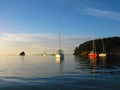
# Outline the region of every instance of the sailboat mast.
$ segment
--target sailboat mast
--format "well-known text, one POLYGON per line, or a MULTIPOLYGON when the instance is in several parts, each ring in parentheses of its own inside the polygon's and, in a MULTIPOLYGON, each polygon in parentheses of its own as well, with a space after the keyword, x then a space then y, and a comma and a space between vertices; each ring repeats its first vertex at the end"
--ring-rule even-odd
POLYGON ((105 54, 106 50, 105 52, 105 47, 103 39, 102 39, 103 51, 105 54))
POLYGON ((93 48, 94 54, 96 52, 95 43, 94 39, 94 35, 92 33, 93 39, 93 48))
POLYGON ((92 33, 93 41, 93 48, 92 46, 94 52, 94 37, 92 33))
POLYGON ((61 48, 61 34, 60 36, 61 32, 60 34, 61 28, 61 19, 59 15, 59 51, 61 48))

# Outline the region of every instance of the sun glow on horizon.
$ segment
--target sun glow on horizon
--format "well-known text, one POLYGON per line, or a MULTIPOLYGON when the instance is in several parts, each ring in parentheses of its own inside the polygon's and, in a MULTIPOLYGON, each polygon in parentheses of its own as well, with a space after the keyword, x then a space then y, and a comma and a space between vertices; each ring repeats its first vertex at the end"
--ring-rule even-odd
MULTIPOLYGON (((57 51, 59 47, 58 46, 58 36, 54 34, 16 34, 2 33, 0 37, 0 55, 20 55, 18 54, 22 51, 25 51, 27 55, 34 54, 41 54, 46 51, 46 52, 50 54, 50 53, 52 54, 57 52, 55 51, 57 51)), ((66 54, 72 54, 74 50, 74 48, 82 42, 89 39, 89 37, 85 37, 79 36, 75 35, 77 36, 63 36, 62 39, 62 48, 66 54)))

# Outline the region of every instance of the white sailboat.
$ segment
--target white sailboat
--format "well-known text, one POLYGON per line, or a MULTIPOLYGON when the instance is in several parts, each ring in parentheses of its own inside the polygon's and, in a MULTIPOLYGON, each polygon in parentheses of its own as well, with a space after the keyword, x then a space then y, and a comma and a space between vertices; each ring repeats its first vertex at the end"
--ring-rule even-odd
POLYGON ((41 55, 45 57, 47 56, 46 49, 45 47, 45 52, 41 55))
POLYGON ((45 53, 43 53, 42 56, 44 56, 44 57, 48 55, 45 53))
POLYGON ((64 59, 64 55, 63 50, 59 49, 56 54, 56 59, 64 59))
POLYGON ((103 48, 102 53, 99 54, 99 57, 105 57, 106 55, 105 47, 103 39, 102 40, 102 46, 103 48))
MULTIPOLYGON (((56 59, 60 59, 58 60, 64 59, 64 54, 62 49, 61 48, 61 40, 60 29, 61 31, 60 25, 59 27, 59 49, 56 54, 56 59)), ((60 19, 59 17, 59 25, 61 24, 60 19)))

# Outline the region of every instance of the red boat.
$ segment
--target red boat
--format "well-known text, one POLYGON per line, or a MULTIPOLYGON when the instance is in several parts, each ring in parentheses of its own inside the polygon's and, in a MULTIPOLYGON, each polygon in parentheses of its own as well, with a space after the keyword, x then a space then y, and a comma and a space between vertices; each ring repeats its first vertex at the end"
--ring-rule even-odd
POLYGON ((94 35, 93 38, 93 43, 92 50, 88 55, 88 57, 96 57, 97 56, 96 51, 95 43, 94 39, 94 35))
POLYGON ((87 55, 90 57, 96 57, 97 55, 98 54, 94 53, 94 51, 91 52, 87 55))

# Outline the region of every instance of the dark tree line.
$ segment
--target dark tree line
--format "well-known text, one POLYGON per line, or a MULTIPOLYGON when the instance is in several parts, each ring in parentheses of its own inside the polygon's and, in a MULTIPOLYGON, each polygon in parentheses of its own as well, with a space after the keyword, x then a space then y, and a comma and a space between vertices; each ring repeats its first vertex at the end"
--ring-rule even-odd
MULTIPOLYGON (((118 51, 120 51, 120 37, 110 37, 108 38, 103 38, 105 49, 107 53, 111 53, 114 49, 114 53, 116 49, 116 53, 118 51)), ((80 55, 84 53, 84 54, 88 54, 92 49, 92 47, 93 43, 92 45, 93 41, 91 40, 86 42, 85 42, 81 44, 77 47, 76 47, 74 51, 74 55, 80 55)), ((101 53, 103 49, 102 39, 96 39, 95 42, 96 49, 97 53, 101 53)))

